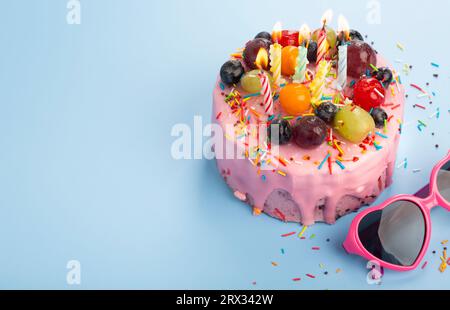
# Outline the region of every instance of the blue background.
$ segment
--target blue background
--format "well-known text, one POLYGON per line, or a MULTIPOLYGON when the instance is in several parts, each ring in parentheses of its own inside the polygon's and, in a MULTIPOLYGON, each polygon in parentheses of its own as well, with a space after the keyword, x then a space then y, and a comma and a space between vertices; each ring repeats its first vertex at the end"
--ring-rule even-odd
MULTIPOLYGON (((329 8, 346 16, 352 27, 368 35, 389 60, 401 59, 414 66, 411 74, 403 77, 404 83, 430 84, 428 90, 437 92, 431 107, 425 99, 416 99, 417 92, 409 87, 404 134, 398 155, 400 163, 408 157, 409 169, 397 169, 394 184, 378 201, 399 193, 413 193, 426 184, 432 167, 449 149, 450 116, 449 89, 450 68, 447 15, 450 10, 450 1, 381 1, 381 25, 367 24, 367 1, 331 1, 169 0, 165 1, 123 0, 83 0, 81 25, 66 24, 67 1, 2 1, 0 17, 0 288, 15 289, 283 289, 413 289, 450 288, 450 271, 440 275, 438 255, 431 254, 432 250, 442 251, 441 241, 450 238, 450 214, 441 209, 433 212, 433 234, 427 269, 408 273, 387 272, 380 287, 366 284, 366 263, 361 258, 345 254, 341 245, 353 216, 345 217, 333 226, 319 224, 307 230, 303 241, 296 237, 280 238, 281 234, 302 229, 299 225, 282 223, 263 216, 254 218, 248 207, 236 200, 223 182, 212 161, 173 161, 170 151, 172 126, 178 123, 192 124, 194 115, 200 115, 209 120, 211 112, 211 94, 219 68, 231 53, 260 31, 269 30, 278 19, 288 28, 298 28, 303 22, 317 27, 322 13, 329 8), (73 259, 81 262, 81 286, 69 286, 66 282, 67 262, 73 259), (419 118, 430 125, 421 134, 416 127, 419 118), (438 105, 441 109, 441 120, 428 118, 438 105), (428 110, 413 109, 412 105, 419 102, 428 106, 428 110), (430 66, 431 60, 442 65, 438 70, 430 66), (406 47, 404 53, 395 46, 398 41, 406 47), (316 274, 316 279, 306 278, 305 273, 316 274), (311 251, 312 246, 321 246, 321 251, 311 251), (299 276, 303 281, 292 282, 299 276)), ((403 64, 395 63, 400 72, 403 64)))

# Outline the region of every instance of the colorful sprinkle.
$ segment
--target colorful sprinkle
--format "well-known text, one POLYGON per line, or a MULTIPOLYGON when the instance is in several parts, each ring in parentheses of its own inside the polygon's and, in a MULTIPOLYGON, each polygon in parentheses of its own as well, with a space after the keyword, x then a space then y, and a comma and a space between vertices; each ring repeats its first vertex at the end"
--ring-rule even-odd
POLYGON ((328 153, 318 167, 318 170, 321 170, 323 166, 328 160, 330 157, 331 155, 328 151, 328 153))
POLYGON ((422 270, 426 268, 428 264, 428 261, 426 261, 422 266, 421 268, 422 270))
POLYGON ((376 136, 377 135, 385 139, 389 139, 387 138, 389 137, 379 132, 376 132, 376 136))
POLYGON ((303 226, 303 227, 298 236, 299 238, 303 237, 304 234, 308 228, 308 226, 303 226))
POLYGON ((285 234, 281 235, 282 238, 283 236, 283 238, 292 236, 296 234, 296 232, 292 232, 285 234))
POLYGON ((347 169, 346 168, 343 164, 343 163, 338 160, 336 160, 336 164, 343 170, 347 169))

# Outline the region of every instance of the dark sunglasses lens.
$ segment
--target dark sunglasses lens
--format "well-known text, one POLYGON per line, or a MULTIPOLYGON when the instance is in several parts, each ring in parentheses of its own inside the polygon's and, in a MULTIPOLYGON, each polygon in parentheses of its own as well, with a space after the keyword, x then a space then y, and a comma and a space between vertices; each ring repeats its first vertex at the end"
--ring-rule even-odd
POLYGON ((450 161, 445 164, 444 165, 438 173, 437 182, 439 192, 444 199, 448 202, 450 202, 450 161))
POLYGON ((372 212, 362 219, 359 225, 358 230, 359 238, 366 250, 378 259, 391 264, 399 266, 412 266, 419 256, 425 241, 426 227, 424 215, 417 205, 408 201, 398 201, 388 206, 383 210, 372 212))

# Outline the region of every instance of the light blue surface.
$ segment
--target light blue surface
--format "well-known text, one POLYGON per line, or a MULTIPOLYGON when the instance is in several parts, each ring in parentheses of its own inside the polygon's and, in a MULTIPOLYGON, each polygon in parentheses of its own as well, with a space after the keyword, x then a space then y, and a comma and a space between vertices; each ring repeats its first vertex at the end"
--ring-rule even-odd
POLYGON ((399 152, 399 163, 407 156, 410 166, 396 171, 395 184, 380 200, 399 193, 414 193, 427 183, 431 167, 449 150, 450 112, 449 95, 450 69, 448 27, 450 1, 381 1, 381 25, 369 25, 366 21, 366 1, 293 1, 207 0, 130 1, 82 0, 82 25, 66 24, 67 0, 27 1, 2 1, 0 13, 0 240, 0 288, 117 289, 411 289, 450 288, 450 272, 438 273, 439 259, 431 250, 441 250, 440 240, 450 239, 450 214, 440 209, 433 212, 433 237, 426 269, 402 274, 387 271, 382 287, 366 285, 365 261, 345 254, 341 245, 353 216, 346 217, 333 226, 317 225, 306 231, 306 236, 316 235, 316 239, 280 238, 281 234, 301 230, 298 225, 281 223, 264 216, 253 218, 248 207, 235 200, 216 170, 213 161, 174 161, 170 154, 172 126, 178 122, 192 124, 194 115, 210 118, 212 89, 218 70, 229 54, 261 30, 268 30, 280 19, 286 27, 297 28, 304 22, 316 27, 323 12, 330 7, 348 18, 352 27, 366 33, 388 60, 402 59, 414 66, 410 76, 403 76, 404 83, 431 84, 429 89, 436 92, 433 107, 441 106, 441 120, 429 119, 434 110, 413 110, 412 105, 427 100, 416 98, 417 91, 408 88, 406 119, 411 124, 405 128, 399 152), (81 262, 81 287, 66 284, 66 263, 73 259, 81 262), (430 125, 421 134, 416 127, 419 118, 430 125), (403 53, 395 46, 400 41, 406 48, 403 53), (431 67, 430 61, 440 63, 441 69, 431 67), (316 280, 305 277, 306 273, 315 274, 316 280), (311 246, 321 246, 321 251, 312 251, 311 246), (290 279, 300 277, 303 281, 295 283, 290 279), (432 77, 434 71, 440 74, 439 80, 432 77), (412 173, 417 168, 423 172, 412 173))

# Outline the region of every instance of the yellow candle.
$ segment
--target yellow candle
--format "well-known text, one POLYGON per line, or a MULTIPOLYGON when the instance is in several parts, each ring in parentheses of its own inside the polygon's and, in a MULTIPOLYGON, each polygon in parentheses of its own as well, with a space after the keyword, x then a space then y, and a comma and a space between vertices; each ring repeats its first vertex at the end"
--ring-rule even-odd
POLYGON ((315 77, 313 81, 310 86, 310 88, 312 95, 312 104, 317 106, 321 103, 327 75, 328 75, 331 69, 331 64, 329 61, 323 60, 319 63, 315 77))
POLYGON ((270 46, 270 61, 271 67, 270 71, 272 72, 272 74, 275 85, 280 86, 281 82, 281 73, 282 53, 282 47, 280 44, 276 43, 270 46))
POLYGON ((282 46, 278 43, 281 38, 282 34, 282 26, 280 22, 275 24, 273 29, 272 36, 274 43, 270 48, 269 53, 270 51, 270 62, 271 68, 270 70, 273 76, 274 84, 279 87, 281 83, 281 75, 282 53, 282 46))

